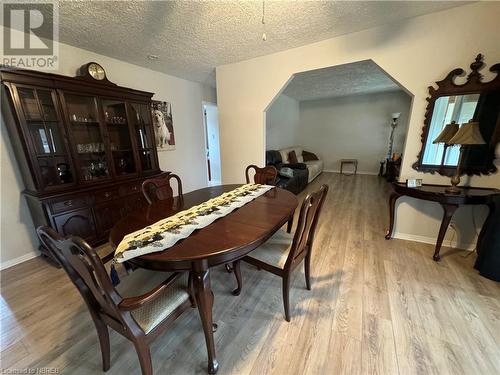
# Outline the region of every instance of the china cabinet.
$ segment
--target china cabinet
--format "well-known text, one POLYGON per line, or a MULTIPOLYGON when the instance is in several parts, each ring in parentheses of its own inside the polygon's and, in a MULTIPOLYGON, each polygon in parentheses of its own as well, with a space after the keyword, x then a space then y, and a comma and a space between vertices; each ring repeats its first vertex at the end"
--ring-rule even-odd
MULTIPOLYGON (((109 81, 104 73, 97 75, 93 74, 95 63, 90 63, 81 67, 78 77, 68 77, 60 75, 8 68, 1 68, 2 94, 2 113, 26 188, 23 193, 27 200, 35 226, 48 225, 64 235, 71 234, 78 235, 94 245, 106 242, 111 228, 121 218, 129 212, 147 204, 141 193, 142 180, 163 173, 159 170, 150 108, 152 93, 121 87, 109 81)), ((47 255, 46 249, 41 248, 42 253, 47 255)))

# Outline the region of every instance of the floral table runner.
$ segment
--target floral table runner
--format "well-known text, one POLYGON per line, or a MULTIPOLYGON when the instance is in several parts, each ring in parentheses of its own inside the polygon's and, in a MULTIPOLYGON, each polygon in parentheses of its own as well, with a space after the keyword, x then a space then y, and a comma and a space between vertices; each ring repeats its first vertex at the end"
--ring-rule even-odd
POLYGON ((236 209, 248 203, 273 188, 273 186, 256 184, 246 184, 231 191, 224 193, 217 197, 209 200, 203 203, 164 219, 142 229, 129 234, 125 236, 118 246, 115 252, 114 261, 120 263, 135 257, 168 249, 180 240, 188 237, 194 230, 204 228, 216 220, 227 215, 236 209))

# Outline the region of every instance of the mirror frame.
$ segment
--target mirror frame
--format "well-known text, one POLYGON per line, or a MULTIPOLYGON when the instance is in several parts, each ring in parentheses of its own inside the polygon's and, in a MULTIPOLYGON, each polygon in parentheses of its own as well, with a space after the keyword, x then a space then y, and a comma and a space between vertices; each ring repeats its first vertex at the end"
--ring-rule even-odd
MULTIPOLYGON (((500 63, 493 64, 489 70, 497 75, 490 81, 482 82, 483 75, 478 71, 484 67, 483 54, 478 54, 474 62, 470 65, 471 71, 467 78, 466 82, 462 84, 455 84, 455 77, 464 76, 465 72, 462 68, 457 68, 451 71, 443 80, 435 82, 439 88, 435 89, 432 85, 428 87, 430 97, 426 98, 428 104, 426 108, 424 123, 421 136, 421 149, 417 157, 417 161, 411 166, 417 171, 431 174, 438 173, 444 176, 454 176, 456 173, 456 166, 447 166, 429 165, 423 164, 423 157, 424 153, 435 103, 438 98, 447 96, 473 94, 500 90, 500 63)), ((491 163, 482 167, 468 167, 464 165, 461 167, 462 174, 473 175, 488 175, 496 172, 498 168, 494 165, 495 155, 495 146, 500 140, 500 124, 497 120, 496 128, 491 138, 489 152, 492 152, 491 163)))

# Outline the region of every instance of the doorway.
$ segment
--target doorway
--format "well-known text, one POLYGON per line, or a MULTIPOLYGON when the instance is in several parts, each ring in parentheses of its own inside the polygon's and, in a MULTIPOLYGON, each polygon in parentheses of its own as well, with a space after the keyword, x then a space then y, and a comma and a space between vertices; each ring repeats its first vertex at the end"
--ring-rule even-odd
MULTIPOLYGON (((355 160, 349 171, 355 172, 354 164, 358 174, 383 175, 390 181, 398 178, 404 152, 413 95, 396 81, 372 60, 364 60, 294 74, 265 110, 265 151, 279 151, 281 155, 288 155, 289 151, 314 153, 317 159, 315 169, 308 168, 310 180, 322 172, 342 173, 346 170, 342 166, 344 160, 355 160), (386 172, 379 172, 382 164, 386 172)), ((306 166, 312 162, 306 161, 306 166)), ((295 155, 299 158, 304 155, 295 155)))
POLYGON ((208 181, 208 185, 221 185, 221 169, 220 152, 219 131, 218 112, 217 105, 213 103, 204 102, 203 106, 206 150, 208 181))

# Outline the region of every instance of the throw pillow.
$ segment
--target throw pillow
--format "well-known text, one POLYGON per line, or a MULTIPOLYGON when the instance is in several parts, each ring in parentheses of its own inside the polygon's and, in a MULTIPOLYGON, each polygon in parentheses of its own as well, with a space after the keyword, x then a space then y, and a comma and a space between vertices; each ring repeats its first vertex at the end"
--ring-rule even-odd
POLYGON ((296 163, 298 162, 296 154, 294 150, 290 152, 289 151, 288 157, 288 161, 291 163, 296 163))
POLYGON ((319 158, 313 153, 305 151, 303 151, 303 158, 304 162, 309 161, 319 160, 319 158))
POLYGON ((288 163, 288 150, 279 150, 280 156, 281 154, 282 163, 288 163))
POLYGON ((294 149, 297 159, 298 162, 301 163, 303 162, 303 158, 302 153, 303 155, 303 149, 300 147, 295 146, 294 149))

